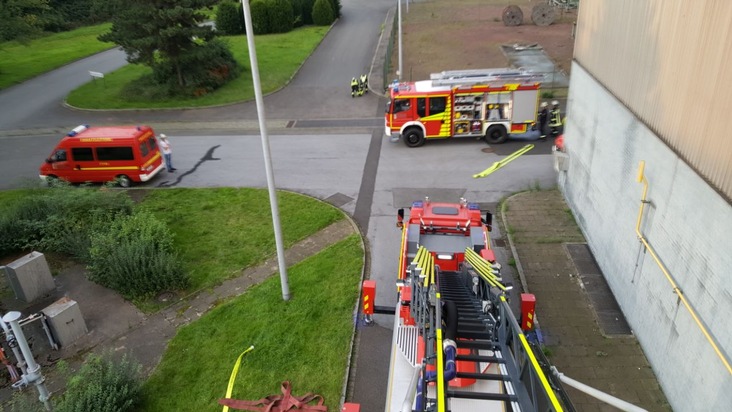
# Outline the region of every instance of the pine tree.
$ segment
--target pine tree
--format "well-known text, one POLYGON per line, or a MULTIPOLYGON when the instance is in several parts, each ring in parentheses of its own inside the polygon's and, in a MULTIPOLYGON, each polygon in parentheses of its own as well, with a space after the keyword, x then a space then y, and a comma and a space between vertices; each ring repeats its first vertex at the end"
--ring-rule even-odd
POLYGON ((200 54, 198 48, 203 47, 214 38, 215 34, 211 26, 202 25, 206 17, 200 10, 213 6, 217 0, 112 0, 116 11, 112 20, 113 25, 111 31, 100 36, 99 40, 119 44, 127 54, 129 63, 143 64, 151 67, 154 71, 168 65, 172 67, 178 86, 183 87, 187 86, 185 73, 186 69, 181 62, 192 63, 184 57, 190 53, 200 54))

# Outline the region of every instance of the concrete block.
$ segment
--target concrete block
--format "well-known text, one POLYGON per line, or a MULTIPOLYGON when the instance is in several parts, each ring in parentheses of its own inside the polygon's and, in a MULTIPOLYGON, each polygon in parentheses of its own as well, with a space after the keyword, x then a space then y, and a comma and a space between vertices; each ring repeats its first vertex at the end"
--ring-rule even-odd
POLYGON ((77 302, 67 297, 63 297, 47 307, 42 311, 45 315, 52 333, 59 345, 63 347, 71 344, 88 332, 86 325, 77 302))
POLYGON ((29 254, 22 257, 12 262, 4 267, 9 282, 17 298, 29 303, 32 302, 55 289, 55 284, 46 260, 44 254, 39 252, 34 251, 29 254))

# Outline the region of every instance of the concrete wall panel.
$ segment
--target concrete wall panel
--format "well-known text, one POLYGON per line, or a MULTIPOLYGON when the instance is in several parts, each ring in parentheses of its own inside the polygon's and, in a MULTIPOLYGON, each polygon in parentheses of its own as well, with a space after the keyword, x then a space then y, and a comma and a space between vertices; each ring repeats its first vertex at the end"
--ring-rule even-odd
POLYGON ((565 145, 570 158, 569 169, 559 174, 560 185, 616 298, 641 344, 674 410, 724 410, 732 404, 732 377, 718 357, 658 266, 638 240, 635 230, 643 186, 636 182, 639 162, 644 159, 649 186, 641 230, 728 359, 732 353, 732 284, 729 272, 732 267, 732 208, 725 198, 711 187, 622 103, 579 65, 574 64, 567 112, 572 113, 565 132, 565 145))

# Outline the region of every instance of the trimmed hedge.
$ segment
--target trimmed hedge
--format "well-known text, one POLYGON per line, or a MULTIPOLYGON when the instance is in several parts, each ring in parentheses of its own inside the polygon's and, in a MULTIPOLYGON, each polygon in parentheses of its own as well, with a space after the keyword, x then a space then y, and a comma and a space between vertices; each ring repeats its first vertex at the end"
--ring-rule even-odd
POLYGON ((294 27, 294 20, 295 20, 293 8, 290 0, 268 0, 269 16, 270 21, 269 26, 272 33, 285 33, 291 31, 294 27))
POLYGON ((224 35, 237 35, 245 33, 245 23, 241 4, 228 1, 222 1, 218 6, 215 22, 217 32, 224 35))
POLYGON ((271 32, 270 24, 270 8, 265 0, 253 0, 250 5, 251 17, 254 34, 266 34, 271 32))
POLYGON ((331 1, 329 0, 316 0, 313 7, 312 16, 314 24, 322 26, 327 26, 331 24, 335 21, 335 16, 331 1))

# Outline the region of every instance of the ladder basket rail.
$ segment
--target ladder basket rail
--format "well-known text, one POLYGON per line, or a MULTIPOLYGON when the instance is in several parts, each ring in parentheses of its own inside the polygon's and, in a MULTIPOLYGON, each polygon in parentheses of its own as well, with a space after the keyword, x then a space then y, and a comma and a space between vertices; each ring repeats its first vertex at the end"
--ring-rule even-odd
POLYGON ((543 371, 534 353, 532 348, 512 312, 505 296, 501 295, 498 302, 501 322, 498 328, 498 336, 500 343, 505 345, 509 349, 503 352, 505 356, 510 357, 512 361, 505 363, 509 369, 516 369, 511 373, 521 383, 517 386, 521 406, 532 405, 531 411, 552 411, 557 412, 564 411, 564 407, 557 398, 547 376, 543 371))

